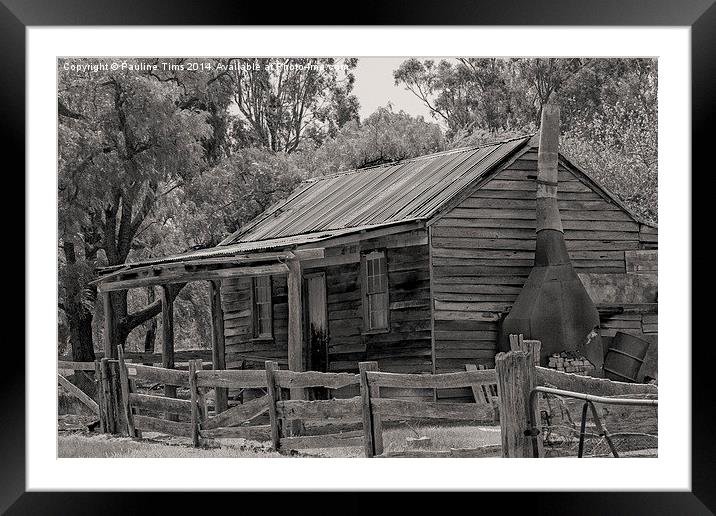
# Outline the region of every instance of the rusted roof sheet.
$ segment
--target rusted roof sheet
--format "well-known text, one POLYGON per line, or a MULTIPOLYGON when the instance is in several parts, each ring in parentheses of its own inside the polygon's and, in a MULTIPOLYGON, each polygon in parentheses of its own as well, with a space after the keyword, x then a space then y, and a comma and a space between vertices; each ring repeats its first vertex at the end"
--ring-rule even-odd
POLYGON ((278 203, 222 242, 220 246, 287 237, 325 231, 333 231, 366 226, 374 226, 410 220, 427 219, 453 197, 528 141, 529 135, 496 144, 452 150, 389 164, 316 178, 304 182, 285 200, 278 203))

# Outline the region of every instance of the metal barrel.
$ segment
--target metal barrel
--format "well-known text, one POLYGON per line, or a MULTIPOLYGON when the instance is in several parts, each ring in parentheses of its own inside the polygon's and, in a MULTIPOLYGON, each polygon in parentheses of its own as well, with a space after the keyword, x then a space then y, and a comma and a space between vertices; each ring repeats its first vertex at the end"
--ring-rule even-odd
POLYGON ((644 361, 644 358, 648 350, 650 343, 644 340, 629 334, 617 332, 612 343, 608 349, 604 362, 603 368, 605 377, 612 380, 626 382, 636 382, 638 373, 644 361))

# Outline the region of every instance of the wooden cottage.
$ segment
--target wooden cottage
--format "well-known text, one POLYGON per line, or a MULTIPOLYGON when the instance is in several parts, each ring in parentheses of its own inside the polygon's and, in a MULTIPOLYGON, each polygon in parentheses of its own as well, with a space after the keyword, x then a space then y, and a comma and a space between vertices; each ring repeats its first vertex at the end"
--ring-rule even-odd
MULTIPOLYGON (((296 370, 357 371, 359 361, 376 360, 381 370, 399 372, 441 372, 463 370, 466 364, 494 365, 500 322, 512 305, 533 265, 535 242, 535 197, 537 169, 537 138, 528 136, 494 144, 447 151, 390 164, 310 179, 302 183, 293 193, 211 249, 124 266, 109 272, 98 281, 103 292, 121 288, 197 280, 211 280, 213 291, 215 368, 250 367, 249 359, 274 358, 296 370)), ((605 343, 619 330, 654 341, 657 329, 656 280, 657 226, 643 221, 571 161, 560 154, 558 196, 568 250, 578 273, 600 311, 605 343)), ((655 377, 655 355, 651 353, 644 370, 655 377)))

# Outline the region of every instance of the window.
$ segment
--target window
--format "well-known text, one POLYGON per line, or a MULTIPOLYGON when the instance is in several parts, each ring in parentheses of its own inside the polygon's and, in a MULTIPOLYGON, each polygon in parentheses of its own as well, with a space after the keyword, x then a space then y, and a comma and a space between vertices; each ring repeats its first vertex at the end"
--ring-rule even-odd
POLYGON ((253 305, 254 327, 254 337, 261 338, 272 337, 272 297, 271 276, 254 277, 253 284, 253 305))
POLYGON ((364 317, 364 326, 366 331, 389 330, 388 311, 388 284, 386 260, 385 253, 375 251, 362 256, 362 274, 364 317))

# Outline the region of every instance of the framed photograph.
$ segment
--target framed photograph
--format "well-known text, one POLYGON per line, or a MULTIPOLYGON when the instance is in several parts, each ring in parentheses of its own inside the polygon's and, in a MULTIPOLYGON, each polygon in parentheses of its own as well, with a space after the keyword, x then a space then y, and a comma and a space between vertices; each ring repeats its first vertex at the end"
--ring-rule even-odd
POLYGON ((221 2, 146 4, 74 1, 61 5, 3 0, 0 21, 7 154, 24 156, 27 210, 25 356, 4 374, 5 410, 2 445, 6 476, 0 508, 19 514, 57 508, 87 512, 93 499, 117 513, 135 509, 123 491, 355 491, 461 491, 504 498, 502 491, 525 492, 514 499, 544 513, 711 514, 715 508, 709 390, 705 380, 713 351, 691 340, 691 184, 695 158, 706 156, 711 129, 715 8, 708 2, 583 5, 559 1, 504 7, 460 2, 360 9, 348 26, 326 17, 221 2))

